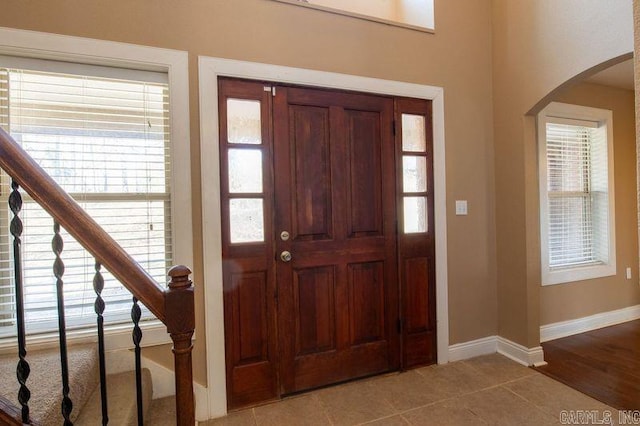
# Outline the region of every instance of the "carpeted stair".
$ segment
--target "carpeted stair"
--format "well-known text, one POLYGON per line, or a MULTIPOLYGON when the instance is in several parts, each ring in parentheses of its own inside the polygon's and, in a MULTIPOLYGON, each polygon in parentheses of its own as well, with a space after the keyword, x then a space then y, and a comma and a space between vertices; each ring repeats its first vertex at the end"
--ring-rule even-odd
POLYGON ((173 426, 176 422, 176 403, 175 396, 170 396, 159 399, 155 399, 151 402, 151 406, 145 419, 145 424, 152 426, 173 426))
MULTIPOLYGON (((132 426, 137 425, 136 385, 134 371, 115 374, 107 376, 108 390, 108 407, 109 425, 128 426, 132 426)), ((77 426, 93 426, 99 424, 102 417, 100 391, 100 387, 97 385, 89 400, 82 410, 78 419, 74 424, 77 426)), ((150 373, 148 369, 143 369, 142 373, 143 393, 143 401, 144 413, 148 412, 152 397, 152 383, 150 373)))
MULTIPOLYGON (((55 348, 50 350, 36 351, 29 351, 27 357, 31 370, 27 383, 31 393, 29 404, 32 419, 42 426, 63 425, 63 418, 61 412, 62 391, 59 350, 55 348)), ((70 396, 73 403, 71 418, 75 425, 81 426, 101 424, 101 406, 97 350, 95 344, 70 346, 68 358, 69 366, 70 396)), ((118 426, 137 425, 137 413, 134 371, 107 375, 109 425, 118 426)), ((152 380, 149 370, 143 368, 143 405, 145 413, 145 425, 175 424, 175 417, 167 418, 170 408, 168 404, 162 400, 152 403, 152 380), (156 420, 152 420, 153 414, 152 404, 157 412, 156 420)), ((17 397, 19 386, 16 377, 17 354, 0 356, 0 395, 19 407, 17 397)))
MULTIPOLYGON (((32 394, 29 403, 31 418, 43 426, 64 424, 61 412, 62 390, 60 357, 59 352, 56 348, 47 350, 33 351, 28 351, 26 358, 30 366, 30 374, 27 380, 27 386, 32 394)), ((70 397, 73 403, 72 421, 76 418, 78 413, 88 400, 89 396, 99 380, 97 351, 94 345, 78 345, 69 348, 68 359, 69 369, 70 397)), ((16 377, 16 368, 18 360, 17 354, 0 356, 0 394, 16 406, 20 407, 17 397, 19 388, 19 384, 16 377)))

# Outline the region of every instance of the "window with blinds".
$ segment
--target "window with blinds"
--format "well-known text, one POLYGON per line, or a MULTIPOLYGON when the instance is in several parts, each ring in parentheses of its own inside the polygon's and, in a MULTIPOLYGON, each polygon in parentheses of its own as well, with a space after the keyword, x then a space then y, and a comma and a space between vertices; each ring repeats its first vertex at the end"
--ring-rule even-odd
MULTIPOLYGON (((170 164, 168 93, 167 75, 100 67, 82 66, 25 60, 34 69, 14 68, 0 57, 0 124, 114 239, 160 283, 166 282, 166 272, 172 258, 170 164)), ((41 333, 57 329, 56 288, 52 269, 55 257, 52 251, 53 220, 22 191, 24 202, 21 216, 25 225, 22 241, 27 333, 41 333)), ((65 265, 64 284, 67 325, 70 329, 95 325, 93 278, 95 273, 95 260, 71 237, 63 231, 64 249, 61 256, 65 265)), ((10 178, 3 173, 1 177, 0 240, 0 338, 15 335, 15 305, 12 246, 8 226, 11 215, 7 205, 10 178)), ((106 284, 102 295, 106 302, 105 322, 115 323, 129 320, 132 295, 106 271, 102 269, 106 284)))
MULTIPOLYGON (((558 271, 562 272, 584 268, 610 265, 612 258, 612 238, 610 192, 610 167, 607 132, 608 124, 606 119, 599 119, 595 116, 571 113, 575 108, 564 108, 559 104, 552 104, 557 110, 547 110, 542 117, 543 122, 540 128, 543 132, 541 155, 541 201, 543 269, 543 279, 558 271)), ((599 110, 589 108, 587 112, 593 113, 599 110)))

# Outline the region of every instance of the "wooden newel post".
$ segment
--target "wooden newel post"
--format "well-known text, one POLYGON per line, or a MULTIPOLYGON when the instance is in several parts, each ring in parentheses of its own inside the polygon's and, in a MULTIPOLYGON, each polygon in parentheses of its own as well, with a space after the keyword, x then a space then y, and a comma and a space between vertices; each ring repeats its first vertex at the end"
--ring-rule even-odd
POLYGON ((192 283, 189 277, 191 271, 186 266, 178 265, 171 268, 168 273, 171 278, 168 289, 165 293, 165 315, 167 329, 173 341, 173 349, 175 365, 176 391, 176 412, 177 418, 176 425, 181 426, 193 426, 195 422, 195 410, 193 388, 192 357, 192 338, 195 327, 194 296, 192 283))

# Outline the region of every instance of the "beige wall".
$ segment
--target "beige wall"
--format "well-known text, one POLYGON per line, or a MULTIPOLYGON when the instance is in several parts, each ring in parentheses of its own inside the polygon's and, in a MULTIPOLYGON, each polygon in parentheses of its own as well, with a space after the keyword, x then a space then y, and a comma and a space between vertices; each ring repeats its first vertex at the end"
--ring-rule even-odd
MULTIPOLYGON (((3 2, 0 26, 48 32, 184 50, 190 53, 190 97, 193 212, 194 226, 194 283, 203 283, 203 257, 202 252, 200 178, 200 162, 197 55, 222 57, 440 86, 444 88, 447 183, 447 202, 450 344, 498 334, 528 347, 537 346, 540 296, 536 150, 533 118, 525 114, 563 83, 586 70, 631 51, 633 39, 626 22, 632 16, 625 0, 492 0, 436 0, 436 34, 429 34, 265 0, 193 0, 187 3, 167 0, 114 0, 107 2, 88 2, 84 0, 35 0, 3 2), (469 200, 469 216, 454 216, 455 199, 469 200)), ((199 332, 194 355, 196 381, 206 383, 204 332, 199 332)), ((200 286, 196 289, 197 329, 204 330, 204 289, 200 286)))
MULTIPOLYGON (((192 179, 195 263, 193 280, 196 284, 197 328, 203 331, 204 321, 203 273, 203 260, 201 229, 200 169, 208 164, 200 162, 197 55, 222 57, 440 86, 444 88, 447 183, 447 200, 435 200, 448 205, 448 235, 450 344, 458 343, 496 334, 495 235, 494 208, 492 86, 491 61, 491 13, 489 0, 449 0, 436 2, 438 32, 434 35, 266 0, 194 0, 187 2, 168 0, 114 0, 106 2, 89 2, 85 0, 32 0, 3 2, 0 26, 11 27, 185 50, 190 53, 190 92, 192 179), (453 216, 455 199, 469 199, 469 216, 453 216)), ((206 383, 204 332, 198 332, 194 356, 196 381, 206 383)))
POLYGON ((638 276, 638 244, 637 229, 638 225, 636 187, 635 101, 634 91, 619 89, 598 85, 582 83, 557 93, 552 100, 567 103, 612 110, 613 114, 614 164, 617 275, 609 277, 542 287, 540 293, 540 324, 545 325, 632 306, 640 303, 640 288, 638 276), (631 267, 634 279, 626 280, 626 267, 631 267))
POLYGON ((628 55, 633 49, 633 34, 631 3, 626 0, 603 1, 597 0, 493 0, 493 58, 496 204, 497 244, 498 334, 527 347, 538 347, 540 319, 540 268, 539 209, 537 178, 537 153, 535 131, 535 120, 528 112, 535 112, 548 101, 548 96, 559 87, 576 76, 622 55, 628 55))

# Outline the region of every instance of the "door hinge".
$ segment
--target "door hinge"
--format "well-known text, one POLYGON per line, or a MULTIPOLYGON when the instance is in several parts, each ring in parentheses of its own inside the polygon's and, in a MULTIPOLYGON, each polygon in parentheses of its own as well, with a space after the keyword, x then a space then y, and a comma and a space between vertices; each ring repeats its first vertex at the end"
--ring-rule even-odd
POLYGON ((263 89, 266 92, 271 92, 272 96, 275 97, 276 95, 276 87, 274 86, 264 86, 263 89))
POLYGON ((394 119, 392 122, 392 131, 394 136, 396 136, 396 122, 394 119))
POLYGON ((403 319, 399 318, 397 320, 397 332, 400 333, 402 332, 402 324, 403 326, 402 320, 403 319))

